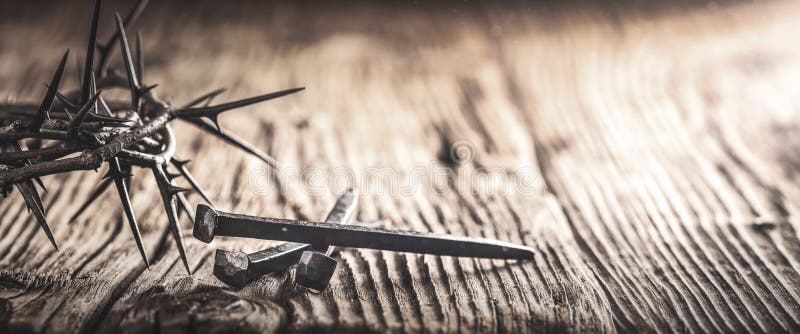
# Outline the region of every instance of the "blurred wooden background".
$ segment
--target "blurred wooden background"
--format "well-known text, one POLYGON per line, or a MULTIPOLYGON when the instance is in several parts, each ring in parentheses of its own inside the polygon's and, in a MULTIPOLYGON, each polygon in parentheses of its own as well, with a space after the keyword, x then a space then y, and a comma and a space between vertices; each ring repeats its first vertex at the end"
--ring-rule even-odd
MULTIPOLYGON (((223 116, 221 125, 269 152, 297 173, 270 179, 263 164, 184 124, 177 127, 182 155, 194 159, 190 168, 222 210, 320 220, 331 207, 337 190, 309 191, 300 172, 312 168, 330 171, 342 166, 357 176, 373 168, 388 168, 404 178, 420 167, 448 169, 451 181, 491 168, 509 177, 498 185, 508 190, 519 170, 535 172, 526 191, 476 191, 464 183, 427 184, 425 178, 410 193, 378 193, 356 178, 362 193, 358 219, 391 218, 394 227, 496 238, 529 245, 537 250, 536 260, 524 263, 425 256, 365 250, 345 250, 329 290, 310 295, 292 285, 291 272, 271 275, 236 291, 212 276, 214 247, 252 251, 272 243, 227 239, 208 246, 191 238, 191 223, 183 221, 193 274, 189 276, 181 265, 153 182, 143 172, 134 177, 133 200, 153 265, 145 270, 115 195, 109 191, 91 211, 72 223, 68 219, 103 174, 90 172, 45 178, 50 224, 62 249, 55 253, 16 193, 0 202, 0 331, 82 332, 269 331, 483 332, 602 331, 800 332, 800 219, 800 2, 694 4, 637 2, 533 2, 416 4, 412 2, 325 4, 208 3, 152 3, 134 30, 142 30, 145 42, 145 83, 160 83, 157 93, 179 104, 220 86, 230 89, 218 102, 300 85, 309 88, 300 94, 223 116), (470 159, 456 164, 447 155, 454 146, 466 149, 470 159)), ((7 101, 38 101, 61 53, 68 47, 83 56, 91 2, 0 3, 0 98, 7 101)), ((112 34, 112 11, 126 12, 132 2, 105 5, 101 38, 112 34)), ((72 71, 66 86, 76 86, 72 71)))

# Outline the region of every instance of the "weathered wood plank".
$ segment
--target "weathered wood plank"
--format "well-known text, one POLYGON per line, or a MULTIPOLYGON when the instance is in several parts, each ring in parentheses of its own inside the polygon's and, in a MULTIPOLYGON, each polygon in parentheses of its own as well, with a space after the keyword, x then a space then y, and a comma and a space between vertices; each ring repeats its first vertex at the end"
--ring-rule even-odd
MULTIPOLYGON (((800 319, 800 246, 798 242, 797 131, 799 93, 795 83, 800 73, 800 45, 785 42, 799 27, 796 3, 727 4, 711 9, 692 5, 627 7, 619 5, 468 4, 423 6, 356 4, 335 8, 324 5, 255 4, 225 5, 210 2, 196 5, 153 3, 141 23, 147 52, 147 79, 162 83, 157 91, 179 103, 220 86, 231 88, 219 101, 302 84, 309 89, 296 96, 224 116, 221 124, 276 156, 284 168, 277 176, 258 162, 187 126, 178 126, 180 152, 193 152, 191 169, 221 209, 246 213, 317 219, 324 216, 338 191, 351 184, 362 190, 358 219, 389 218, 396 227, 503 239, 537 248, 536 260, 524 263, 425 256, 363 250, 345 250, 330 288, 321 294, 310 294, 292 285, 292 272, 268 275, 238 291, 212 277, 213 247, 251 251, 271 243, 227 239, 209 246, 190 239, 191 225, 183 222, 193 275, 186 275, 168 231, 154 184, 145 170, 136 174, 132 195, 153 266, 144 269, 113 192, 105 195, 96 209, 74 223, 66 219, 100 177, 90 172, 44 179, 51 191, 44 196, 53 230, 63 249, 55 254, 16 196, 0 201, 0 328, 54 332, 235 330, 250 332, 292 331, 519 332, 542 331, 798 331, 800 319), (505 178, 491 187, 475 188, 474 177, 487 174, 505 178), (425 173, 434 170, 444 175, 436 180, 425 173), (521 171, 534 177, 519 181, 521 171)), ((0 78, 0 97, 35 100, 56 50, 83 44, 84 3, 57 10, 3 3, 0 24, 0 78)), ((126 4, 114 3, 105 11, 124 10, 126 4)))
POLYGON ((795 71, 797 49, 781 43, 784 29, 796 29, 796 21, 778 19, 789 4, 759 5, 760 14, 754 17, 749 6, 733 6, 718 16, 716 10, 698 11, 680 18, 672 16, 615 21, 591 11, 561 15, 545 23, 520 20, 496 21, 535 35, 537 31, 554 29, 551 23, 570 31, 568 37, 531 41, 523 36, 502 45, 508 67, 521 92, 520 101, 531 111, 531 132, 539 143, 564 142, 566 147, 537 146, 545 178, 562 204, 586 259, 611 297, 617 329, 667 329, 675 331, 797 331, 799 279, 795 262, 799 253, 782 245, 797 245, 796 208, 790 199, 798 184, 793 175, 775 169, 787 164, 787 156, 772 155, 759 141, 771 141, 776 132, 769 128, 797 121, 797 93, 782 89, 779 71, 754 71, 748 62, 763 61, 795 71), (779 90, 782 94, 758 95, 753 92, 763 84, 763 90, 779 90), (779 108, 768 108, 773 98, 784 104, 779 108))

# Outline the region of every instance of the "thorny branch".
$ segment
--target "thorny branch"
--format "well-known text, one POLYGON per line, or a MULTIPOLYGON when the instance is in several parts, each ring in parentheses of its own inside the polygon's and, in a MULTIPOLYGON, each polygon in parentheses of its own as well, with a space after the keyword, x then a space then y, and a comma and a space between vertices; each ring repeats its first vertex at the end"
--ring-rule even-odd
POLYGON ((136 34, 135 50, 131 50, 125 28, 133 25, 147 5, 148 0, 141 0, 133 7, 124 20, 116 13, 116 29, 106 44, 98 44, 99 18, 102 11, 101 1, 97 0, 93 9, 86 55, 80 70, 80 89, 64 93, 58 92, 69 53, 68 49, 61 58, 39 106, 20 104, 0 105, 0 193, 6 196, 15 188, 21 193, 28 207, 54 247, 58 249, 56 241, 46 222, 46 211, 35 184, 45 188, 39 177, 82 170, 96 170, 108 164, 108 173, 70 220, 75 219, 100 196, 111 184, 115 185, 128 222, 145 266, 149 264, 131 202, 129 192, 133 167, 148 168, 156 180, 173 236, 186 269, 190 270, 178 222, 178 209, 191 215, 191 209, 182 189, 173 184, 173 179, 181 177, 211 205, 211 199, 186 167, 188 161, 175 158, 176 138, 168 123, 176 119, 183 120, 275 167, 277 163, 273 158, 241 139, 220 129, 217 117, 223 112, 295 93, 304 88, 295 88, 210 106, 212 100, 225 90, 220 89, 201 96, 181 108, 176 108, 156 97, 152 90, 158 85, 144 85, 143 80, 144 67, 141 32, 136 34), (102 89, 120 88, 130 90, 130 101, 106 101, 102 96, 102 89), (118 42, 124 70, 124 77, 109 67, 112 51, 118 42), (169 172, 170 164, 178 171, 174 174, 169 172), (96 51, 99 62, 94 63, 96 51))

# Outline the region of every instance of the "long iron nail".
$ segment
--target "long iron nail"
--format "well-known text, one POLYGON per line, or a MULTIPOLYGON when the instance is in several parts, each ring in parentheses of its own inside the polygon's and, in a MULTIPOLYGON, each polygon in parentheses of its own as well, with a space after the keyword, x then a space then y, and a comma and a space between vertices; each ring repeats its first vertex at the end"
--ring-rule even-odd
POLYGON ((359 226, 328 224, 324 223, 250 216, 217 211, 201 203, 197 208, 193 233, 194 237, 209 244, 216 235, 297 242, 321 245, 325 244, 343 247, 360 248, 427 254, 445 256, 509 259, 531 259, 534 254, 533 249, 525 246, 494 240, 408 231, 399 231, 369 228, 359 226))
MULTIPOLYGON (((271 247, 251 253, 246 253, 238 251, 228 251, 221 249, 216 250, 214 270, 214 275, 222 281, 233 286, 241 287, 267 274, 287 270, 299 262, 302 253, 312 248, 309 244, 290 242, 285 242, 271 247)), ((387 219, 354 223, 358 225, 376 228, 385 228, 390 224, 387 219)), ((341 248, 332 246, 329 255, 333 255, 341 248)))
MULTIPOLYGON (((214 274, 222 281, 235 286, 243 286, 251 280, 264 274, 287 269, 299 261, 303 252, 313 247, 308 244, 288 242, 249 255, 242 252, 230 252, 222 250, 216 250, 214 274)), ((348 222, 357 204, 357 194, 353 189, 349 189, 340 196, 333 208, 329 213, 326 221, 333 224, 340 224, 348 222)), ((319 245, 318 248, 328 248, 328 245, 319 245)))
MULTIPOLYGON (((324 290, 327 286, 334 273, 337 266, 337 261, 329 256, 334 248, 326 244, 324 245, 314 244, 312 248, 303 252, 298 262, 296 270, 295 281, 298 285, 318 291, 324 290)), ((338 200, 326 218, 325 223, 332 224, 345 224, 349 221, 356 209, 358 196, 357 191, 351 188, 346 191, 338 200)))

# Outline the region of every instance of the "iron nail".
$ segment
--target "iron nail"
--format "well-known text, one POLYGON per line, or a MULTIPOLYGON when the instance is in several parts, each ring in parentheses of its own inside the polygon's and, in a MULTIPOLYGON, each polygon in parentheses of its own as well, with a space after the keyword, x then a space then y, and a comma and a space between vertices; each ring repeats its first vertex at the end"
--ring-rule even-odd
POLYGON ((200 204, 197 208, 193 233, 194 237, 209 244, 215 235, 296 242, 320 245, 327 245, 356 248, 364 248, 445 256, 506 259, 531 259, 535 252, 529 247, 496 240, 408 231, 391 230, 351 225, 344 225, 243 215, 217 211, 206 205, 200 204))
MULTIPOLYGON (((311 248, 309 244, 290 242, 285 242, 268 248, 250 253, 217 249, 215 255, 214 274, 221 281, 233 286, 242 287, 263 276, 272 273, 287 270, 299 262, 303 252, 311 248)), ((390 224, 388 220, 376 220, 374 221, 357 222, 354 224, 382 229, 390 224)), ((333 247, 331 255, 335 255, 340 247, 333 247)))
MULTIPOLYGON (((314 244, 310 249, 303 252, 297 264, 295 275, 295 282, 299 285, 317 291, 321 291, 325 289, 333 275, 337 266, 337 261, 330 256, 333 246, 314 244)), ((342 224, 346 224, 352 216, 357 206, 357 192, 351 188, 340 197, 326 218, 325 223, 342 224)))

